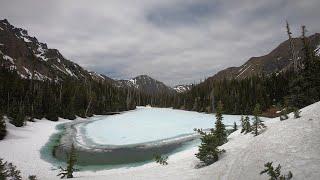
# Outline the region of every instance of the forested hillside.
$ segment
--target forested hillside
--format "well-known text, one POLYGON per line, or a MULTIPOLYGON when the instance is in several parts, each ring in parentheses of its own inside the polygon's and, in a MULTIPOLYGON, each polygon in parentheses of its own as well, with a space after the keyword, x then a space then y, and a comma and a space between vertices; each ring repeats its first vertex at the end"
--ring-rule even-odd
POLYGON ((77 64, 64 58, 57 49, 49 49, 45 43, 41 43, 34 37, 29 36, 26 30, 14 27, 6 19, 0 21, 0 112, 8 116, 13 124, 17 126, 23 126, 25 121, 35 118, 45 118, 56 121, 60 117, 68 119, 74 119, 78 116, 85 117, 95 114, 106 114, 135 109, 136 105, 170 106, 172 104, 173 90, 169 92, 156 91, 156 93, 148 93, 143 90, 128 86, 120 86, 117 81, 94 72, 89 72, 77 64))
MULTIPOLYGON (((320 100, 320 64, 318 39, 319 34, 308 37, 305 34, 306 30, 304 26, 302 28, 302 35, 298 38, 292 38, 289 26, 287 26, 289 38, 290 39, 278 47, 282 47, 285 43, 288 47, 286 49, 287 58, 291 61, 282 69, 276 69, 268 73, 259 73, 248 75, 247 77, 237 78, 238 76, 221 75, 222 73, 210 78, 195 86, 189 91, 181 94, 174 107, 179 108, 203 112, 212 112, 216 106, 218 101, 222 101, 224 105, 224 109, 225 113, 236 114, 250 114, 254 108, 255 104, 259 103, 264 111, 275 106, 280 110, 287 106, 301 108, 320 100)), ((271 54, 279 51, 274 50, 271 54)))

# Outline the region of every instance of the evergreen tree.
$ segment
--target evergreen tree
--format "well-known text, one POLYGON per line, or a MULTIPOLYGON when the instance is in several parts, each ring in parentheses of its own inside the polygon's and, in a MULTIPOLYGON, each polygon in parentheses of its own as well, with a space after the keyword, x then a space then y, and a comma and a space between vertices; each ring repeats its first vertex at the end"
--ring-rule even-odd
POLYGON ((211 128, 210 132, 205 132, 199 129, 197 131, 201 136, 201 144, 199 147, 199 151, 196 155, 196 157, 206 165, 212 164, 212 163, 216 162, 219 158, 219 154, 223 152, 225 152, 225 150, 220 150, 217 148, 226 142, 227 142, 227 134, 225 128, 225 126, 222 121, 223 120, 222 113, 222 105, 221 101, 219 101, 216 110, 216 116, 215 129, 211 128))
POLYGON ((6 125, 5 121, 1 112, 0 113, 0 140, 4 139, 4 137, 5 137, 7 132, 6 129, 6 125))
POLYGON ((242 114, 241 118, 240 122, 241 120, 241 124, 242 130, 241 128, 241 133, 245 132, 246 128, 245 127, 245 120, 243 115, 242 114))
MULTIPOLYGON (((0 180, 22 180, 21 172, 18 170, 17 170, 16 166, 15 166, 11 163, 9 163, 0 158, 0 180)), ((29 180, 36 180, 36 176, 32 175, 34 176, 29 176, 29 180), (30 177, 34 177, 32 178, 30 178, 30 177)))
POLYGON ((234 132, 238 130, 236 122, 234 122, 233 131, 234 132))
POLYGON ((35 175, 31 175, 27 178, 30 180, 37 180, 37 177, 35 175))
POLYGON ((224 150, 220 150, 218 149, 219 143, 219 141, 212 129, 211 132, 203 132, 202 130, 198 130, 201 136, 201 144, 199 147, 199 152, 196 154, 195 154, 198 159, 206 165, 209 165, 219 160, 219 154, 221 154, 221 153, 226 151, 224 150))
POLYGON ((293 176, 290 170, 287 175, 281 175, 281 168, 280 164, 276 167, 278 168, 274 168, 272 165, 273 162, 269 162, 264 165, 266 169, 264 169, 264 170, 260 172, 260 175, 267 173, 270 177, 270 179, 268 180, 288 180, 292 179, 293 176))
POLYGON ((243 116, 241 120, 242 122, 242 128, 241 133, 245 132, 243 133, 247 134, 249 132, 253 131, 252 130, 250 122, 250 120, 249 116, 246 116, 244 119, 243 116))
POLYGON ((227 135, 226 131, 225 126, 222 121, 223 119, 222 112, 223 106, 221 101, 219 101, 216 110, 216 118, 214 134, 218 141, 218 146, 220 146, 227 142, 227 135))
POLYGON ((301 111, 297 108, 295 107, 293 108, 294 118, 299 118, 302 116, 300 115, 301 111))
POLYGON ((10 113, 10 123, 11 123, 17 127, 21 127, 25 125, 25 121, 26 119, 23 108, 22 108, 20 104, 19 107, 15 107, 13 112, 10 113))
POLYGON ((76 152, 74 145, 72 144, 70 151, 68 155, 67 166, 67 168, 64 168, 60 167, 60 173, 56 176, 61 176, 61 179, 66 177, 67 178, 73 178, 73 172, 77 171, 78 170, 74 168, 76 161, 77 161, 76 152))
POLYGON ((288 115, 288 107, 286 107, 282 109, 280 113, 280 119, 281 121, 285 120, 289 118, 288 115))
POLYGON ((303 48, 302 65, 296 77, 290 84, 290 93, 289 98, 291 106, 300 108, 316 102, 320 100, 320 59, 315 53, 314 49, 310 45, 309 39, 305 36, 306 30, 305 26, 302 26, 302 34, 301 41, 302 39, 303 48))
POLYGON ((250 120, 249 116, 246 116, 245 121, 246 123, 246 127, 245 125, 246 129, 246 132, 244 133, 248 133, 252 131, 251 124, 250 125, 250 120))
POLYGON ((15 167, 12 163, 8 163, 7 167, 8 169, 8 177, 12 177, 9 179, 14 180, 22 180, 21 173, 18 169, 17 171, 16 165, 15 167))
POLYGON ((0 180, 5 180, 8 175, 7 168, 6 170, 7 162, 3 162, 3 159, 0 158, 0 180))
POLYGON ((259 129, 265 128, 266 127, 263 122, 260 118, 259 116, 261 113, 260 105, 258 104, 256 104, 256 105, 253 112, 254 117, 253 118, 253 122, 252 127, 253 133, 256 137, 259 133, 259 129))
POLYGON ((21 173, 20 171, 16 169, 16 165, 15 167, 12 163, 3 162, 2 158, 1 160, 0 158, 0 180, 4 180, 8 179, 13 180, 22 180, 21 173))

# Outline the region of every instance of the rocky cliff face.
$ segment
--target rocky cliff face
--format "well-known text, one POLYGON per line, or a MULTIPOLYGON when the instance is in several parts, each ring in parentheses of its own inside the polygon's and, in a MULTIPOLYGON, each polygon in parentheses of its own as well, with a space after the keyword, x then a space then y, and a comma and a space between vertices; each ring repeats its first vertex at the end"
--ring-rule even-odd
POLYGON ((47 44, 39 42, 37 38, 29 36, 27 31, 21 28, 17 28, 12 25, 6 20, 0 20, 0 65, 15 71, 22 77, 20 78, 39 80, 43 81, 45 80, 56 81, 63 80, 67 78, 72 78, 80 80, 87 79, 92 79, 96 81, 112 81, 105 76, 92 72, 87 71, 74 62, 68 60, 56 49, 52 49, 48 48, 47 44))

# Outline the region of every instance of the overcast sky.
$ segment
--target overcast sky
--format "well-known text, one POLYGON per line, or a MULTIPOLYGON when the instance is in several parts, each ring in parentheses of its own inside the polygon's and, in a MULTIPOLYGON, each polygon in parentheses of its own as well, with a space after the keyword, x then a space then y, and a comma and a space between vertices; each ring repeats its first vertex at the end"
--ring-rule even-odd
POLYGON ((296 36, 298 36, 302 24, 307 26, 309 33, 320 32, 320 0, 190 0, 56 0, 0 0, 0 19, 7 18, 11 24, 28 30, 29 34, 36 37, 41 41, 47 43, 49 47, 58 49, 67 58, 90 70, 99 72, 116 79, 127 79, 142 74, 146 74, 169 85, 197 82, 227 67, 234 66, 239 66, 253 56, 260 56, 266 54, 287 38, 285 31, 285 19, 289 21, 296 36))

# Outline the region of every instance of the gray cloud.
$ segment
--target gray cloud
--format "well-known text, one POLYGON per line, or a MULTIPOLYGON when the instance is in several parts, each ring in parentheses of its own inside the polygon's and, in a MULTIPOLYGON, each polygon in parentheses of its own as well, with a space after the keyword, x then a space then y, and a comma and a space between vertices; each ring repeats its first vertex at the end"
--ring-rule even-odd
POLYGON ((141 74, 147 74, 170 85, 196 82, 214 74, 224 68, 231 66, 239 66, 252 56, 260 56, 270 51, 286 38, 284 26, 285 20, 289 20, 296 35, 299 35, 300 25, 306 24, 310 33, 320 32, 319 14, 320 1, 316 0, 301 1, 297 0, 243 0, 239 1, 223 0, 132 0, 125 1, 113 0, 98 0, 94 1, 74 0, 52 0, 48 1, 38 0, 0 0, 0 18, 6 18, 13 24, 29 30, 30 34, 36 36, 40 41, 47 42, 49 47, 59 49, 65 57, 74 61, 87 68, 114 78, 129 78, 141 74))

